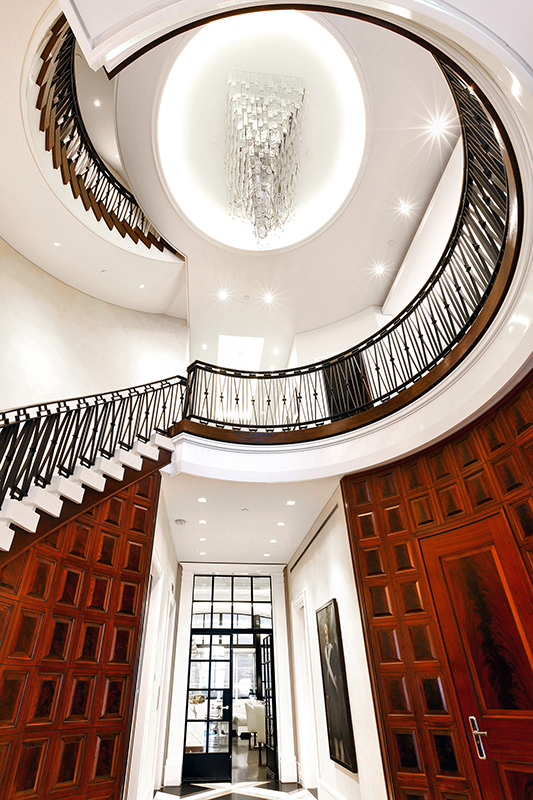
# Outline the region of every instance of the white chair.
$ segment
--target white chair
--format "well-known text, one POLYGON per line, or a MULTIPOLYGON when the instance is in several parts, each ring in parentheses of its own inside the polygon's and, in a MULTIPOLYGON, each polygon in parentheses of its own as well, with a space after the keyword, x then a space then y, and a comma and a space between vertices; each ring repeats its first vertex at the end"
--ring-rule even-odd
POLYGON ((251 749, 251 740, 252 734, 254 737, 254 747, 257 742, 257 734, 256 721, 255 708, 254 703, 250 702, 246 702, 245 704, 247 724, 247 727, 250 734, 249 749, 251 749))
POLYGON ((262 765, 261 745, 266 743, 265 705, 258 703, 254 705, 253 709, 255 717, 256 739, 259 749, 259 765, 262 765))

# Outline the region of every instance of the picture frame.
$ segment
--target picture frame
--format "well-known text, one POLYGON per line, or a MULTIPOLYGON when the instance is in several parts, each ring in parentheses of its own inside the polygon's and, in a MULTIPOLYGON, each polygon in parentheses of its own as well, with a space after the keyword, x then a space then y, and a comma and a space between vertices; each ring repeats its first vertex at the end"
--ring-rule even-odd
POLYGON ((333 598, 316 611, 325 706, 330 754, 332 760, 352 772, 358 772, 350 706, 347 686, 346 671, 337 601, 333 598))

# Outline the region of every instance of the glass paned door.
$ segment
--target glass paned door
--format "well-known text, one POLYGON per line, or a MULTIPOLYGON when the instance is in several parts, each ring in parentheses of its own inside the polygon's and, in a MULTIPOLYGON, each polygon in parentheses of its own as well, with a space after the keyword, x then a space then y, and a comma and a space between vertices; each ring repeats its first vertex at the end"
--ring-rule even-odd
POLYGON ((265 744, 267 772, 272 778, 277 779, 278 775, 276 745, 276 720, 275 697, 274 667, 272 635, 268 635, 263 638, 261 646, 261 659, 262 687, 265 709, 265 744))
POLYGON ((191 637, 191 650, 189 668, 188 694, 183 777, 183 781, 231 781, 231 700, 232 672, 232 639, 231 634, 211 632, 192 632, 191 637))

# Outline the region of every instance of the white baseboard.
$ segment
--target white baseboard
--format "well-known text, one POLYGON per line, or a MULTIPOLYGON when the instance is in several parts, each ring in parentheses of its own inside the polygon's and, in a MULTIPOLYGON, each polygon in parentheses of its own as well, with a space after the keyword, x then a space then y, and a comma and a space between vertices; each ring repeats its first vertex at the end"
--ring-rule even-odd
POLYGON ((181 758, 177 759, 167 758, 164 768, 164 785, 169 786, 177 786, 181 785, 182 769, 183 762, 181 758))
POLYGON ((346 798, 336 790, 335 791, 321 780, 319 780, 318 791, 318 800, 346 800, 346 798))
POLYGON ((279 755, 279 778, 281 782, 290 782, 288 783, 298 782, 298 770, 296 758, 294 755, 287 756, 279 755))

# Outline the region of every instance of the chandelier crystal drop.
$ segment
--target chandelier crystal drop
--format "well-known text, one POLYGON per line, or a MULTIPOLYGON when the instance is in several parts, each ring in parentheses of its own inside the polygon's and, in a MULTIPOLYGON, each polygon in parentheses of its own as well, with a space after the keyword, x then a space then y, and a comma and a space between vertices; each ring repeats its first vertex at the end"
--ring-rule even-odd
POLYGON ((226 129, 225 170, 229 196, 230 216, 251 222, 258 243, 265 248, 267 238, 280 231, 293 214, 298 182, 298 151, 300 142, 305 93, 304 83, 299 77, 234 70, 228 76, 226 103, 226 129))

